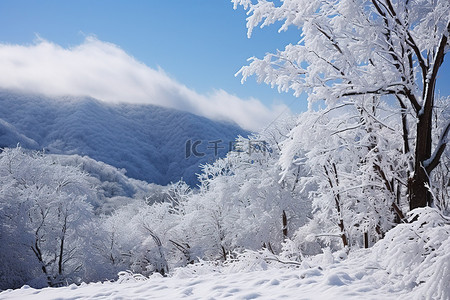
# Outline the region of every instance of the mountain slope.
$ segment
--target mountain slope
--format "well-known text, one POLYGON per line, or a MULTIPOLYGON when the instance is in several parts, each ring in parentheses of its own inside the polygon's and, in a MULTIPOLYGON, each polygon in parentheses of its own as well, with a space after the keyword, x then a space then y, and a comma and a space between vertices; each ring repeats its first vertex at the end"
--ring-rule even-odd
POLYGON ((150 105, 116 104, 109 104, 90 98, 65 97, 56 99, 35 95, 16 93, 0 89, 0 146, 16 146, 19 142, 24 148, 43 149, 47 152, 58 154, 73 154, 86 155, 92 158, 126 170, 129 177, 164 185, 182 178, 193 186, 196 182, 195 173, 199 172, 199 165, 215 158, 214 141, 219 141, 219 155, 223 156, 229 147, 229 142, 234 140, 237 135, 245 135, 249 133, 234 124, 213 121, 209 119, 184 112, 150 105), (197 149, 206 155, 200 157, 193 156, 191 147, 185 148, 188 140, 202 142, 197 149), (186 159, 186 153, 191 155, 186 159))

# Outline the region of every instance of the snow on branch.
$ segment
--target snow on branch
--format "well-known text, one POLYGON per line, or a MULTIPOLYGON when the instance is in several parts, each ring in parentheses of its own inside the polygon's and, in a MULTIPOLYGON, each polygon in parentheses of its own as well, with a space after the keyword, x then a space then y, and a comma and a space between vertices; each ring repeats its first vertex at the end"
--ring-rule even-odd
POLYGON ((437 145, 432 155, 429 159, 425 160, 423 164, 428 174, 430 174, 433 169, 438 165, 441 157, 445 149, 448 142, 448 134, 450 130, 450 121, 449 119, 441 135, 437 145))

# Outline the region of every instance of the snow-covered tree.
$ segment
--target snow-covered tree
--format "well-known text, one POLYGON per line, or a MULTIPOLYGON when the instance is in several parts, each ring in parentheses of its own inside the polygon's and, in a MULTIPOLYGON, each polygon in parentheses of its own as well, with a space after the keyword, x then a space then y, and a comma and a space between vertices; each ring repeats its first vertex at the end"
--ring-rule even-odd
POLYGON ((2 283, 22 284, 30 280, 33 285, 41 286, 47 284, 51 286, 56 286, 89 278, 88 271, 92 271, 93 264, 89 265, 87 261, 91 260, 95 261, 89 240, 95 237, 93 226, 93 210, 90 202, 95 202, 96 194, 87 180, 88 176, 76 167, 60 165, 51 158, 39 152, 33 153, 26 152, 19 148, 14 149, 5 149, 0 155, 0 211, 1 227, 0 236, 2 251, 2 283), (11 282, 9 277, 19 271, 23 273, 11 282))
POLYGON ((230 253, 247 249, 255 250, 265 247, 275 252, 279 252, 284 239, 290 238, 297 228, 305 223, 310 211, 310 206, 307 197, 310 187, 305 179, 306 169, 299 167, 288 172, 285 177, 281 178, 281 167, 277 164, 280 153, 280 143, 293 126, 295 120, 289 120, 277 124, 269 130, 248 138, 239 138, 235 141, 234 150, 224 158, 203 166, 201 175, 199 173, 200 189, 179 202, 178 210, 183 214, 180 223, 180 232, 191 232, 190 237, 183 243, 200 248, 204 258, 225 260, 230 253))
MULTIPOLYGON (((252 58, 251 63, 240 70, 243 80, 252 75, 256 75, 259 81, 275 86, 281 91, 293 91, 297 97, 306 91, 311 108, 316 103, 330 109, 344 105, 361 103, 368 97, 374 97, 379 101, 390 104, 399 124, 395 129, 402 144, 402 152, 409 157, 407 171, 402 179, 407 185, 407 196, 410 210, 431 204, 431 196, 427 187, 433 185, 429 182, 430 174, 439 164, 446 147, 450 121, 436 111, 435 89, 440 67, 449 50, 450 18, 450 2, 446 0, 427 1, 423 0, 341 0, 337 1, 303 0, 270 1, 264 0, 232 0, 235 7, 241 5, 248 10, 247 26, 249 37, 256 26, 265 26, 281 22, 281 31, 293 27, 299 29, 299 40, 286 46, 284 50, 268 54, 262 59, 252 58), (440 124, 439 132, 432 135, 435 121, 440 124)), ((360 114, 371 120, 379 126, 378 134, 387 128, 373 111, 366 110, 360 114)), ((367 123, 360 122, 360 129, 367 123)), ((385 173, 387 182, 392 181, 385 173)))
POLYGON ((384 236, 384 233, 403 218, 402 208, 408 205, 405 197, 401 197, 406 191, 406 182, 402 180, 406 173, 408 157, 402 153, 402 142, 391 123, 398 121, 383 110, 390 110, 370 98, 365 102, 361 102, 357 107, 353 104, 331 110, 322 110, 306 112, 300 115, 296 128, 281 145, 283 153, 279 159, 285 173, 301 164, 307 166, 311 177, 317 185, 317 189, 309 195, 313 203, 314 222, 321 223, 311 233, 330 243, 340 240, 342 246, 363 245, 368 246, 384 236), (369 109, 378 121, 374 122, 364 111, 369 109), (382 122, 385 126, 380 126, 377 122, 382 122))
MULTIPOLYGON (((145 275, 149 275, 155 272, 165 275, 173 266, 186 265, 187 261, 184 260, 184 253, 180 252, 178 248, 185 244, 178 237, 178 232, 174 228, 179 227, 181 213, 178 205, 170 202, 147 202, 144 200, 135 200, 135 201, 116 209, 112 215, 102 216, 102 230, 106 233, 104 238, 98 243, 99 253, 101 253, 105 261, 109 263, 116 272, 127 270, 145 275), (184 263, 178 264, 181 259, 184 263)), ((169 188, 170 197, 176 198, 172 189, 169 188)), ((188 186, 183 182, 174 185, 181 187, 182 186, 188 186)), ((192 231, 186 233, 191 235, 192 231)))

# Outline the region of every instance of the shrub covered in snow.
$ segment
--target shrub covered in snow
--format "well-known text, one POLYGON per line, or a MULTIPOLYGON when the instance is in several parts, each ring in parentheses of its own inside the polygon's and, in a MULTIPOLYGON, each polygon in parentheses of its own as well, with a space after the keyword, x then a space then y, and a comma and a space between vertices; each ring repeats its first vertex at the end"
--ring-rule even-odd
POLYGON ((381 265, 385 267, 390 279, 395 282, 398 288, 413 290, 415 295, 419 299, 450 299, 450 219, 435 208, 422 208, 411 211, 408 215, 408 219, 411 223, 400 224, 386 234, 385 238, 377 243, 373 248, 373 252, 376 256, 381 265))

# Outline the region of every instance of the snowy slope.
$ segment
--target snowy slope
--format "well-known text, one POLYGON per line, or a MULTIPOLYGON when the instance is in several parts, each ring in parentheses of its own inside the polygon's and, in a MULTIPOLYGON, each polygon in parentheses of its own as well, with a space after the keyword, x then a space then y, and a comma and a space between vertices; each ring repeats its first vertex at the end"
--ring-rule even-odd
POLYGON ((330 262, 325 254, 316 258, 317 266, 309 268, 269 268, 263 271, 260 265, 258 270, 235 270, 228 268, 180 269, 171 277, 163 278, 158 274, 154 274, 147 280, 139 281, 131 280, 123 282, 111 282, 76 285, 60 288, 53 288, 35 289, 25 286, 20 289, 6 291, 0 294, 0 299, 262 299, 363 299, 411 299, 411 294, 406 289, 394 288, 394 282, 389 280, 387 271, 372 262, 367 262, 370 257, 370 251, 363 251, 343 262, 330 262))
POLYGON ((207 149, 208 142, 222 140, 219 151, 222 156, 228 148, 228 143, 238 135, 247 135, 246 131, 233 124, 214 121, 185 112, 149 105, 117 104, 107 104, 91 98, 82 98, 68 97, 53 99, 37 95, 29 95, 0 90, 0 146, 16 146, 19 142, 24 148, 43 149, 50 153, 86 155, 96 160, 127 170, 127 176, 159 184, 165 184, 182 178, 190 184, 195 184, 196 180, 195 173, 199 172, 198 164, 213 159, 215 154, 213 149, 207 149), (197 148, 206 155, 202 157, 191 156, 186 160, 186 140, 199 140, 203 143, 197 148))
POLYGON ((19 144, 23 147, 26 148, 34 149, 39 147, 37 142, 27 137, 19 132, 16 127, 2 119, 0 119, 0 148, 13 146, 19 144))

